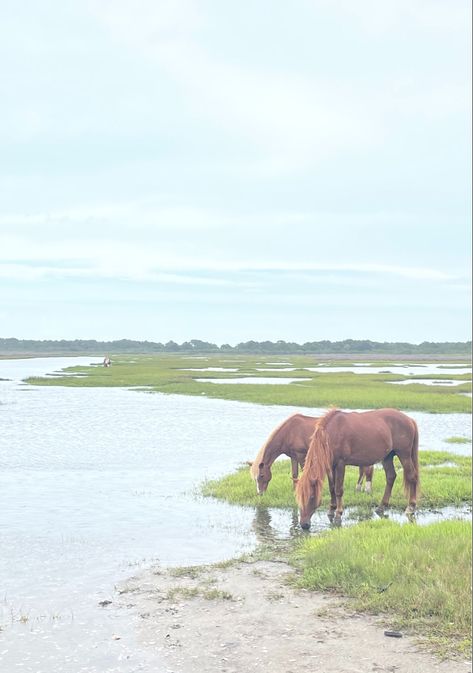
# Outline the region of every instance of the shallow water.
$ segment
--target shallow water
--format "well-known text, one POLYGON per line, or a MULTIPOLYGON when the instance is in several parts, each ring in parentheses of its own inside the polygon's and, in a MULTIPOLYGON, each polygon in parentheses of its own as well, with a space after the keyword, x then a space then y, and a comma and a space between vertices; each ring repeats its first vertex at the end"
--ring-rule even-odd
MULTIPOLYGON (((204 478, 214 478, 235 469, 243 460, 252 459, 273 428, 288 415, 301 409, 157 394, 142 394, 123 388, 93 388, 33 387, 20 382, 24 377, 53 372, 67 365, 98 362, 89 358, 46 358, 0 362, 0 377, 13 380, 0 382, 0 414, 3 430, 0 440, 0 616, 0 671, 98 673, 164 670, 158 661, 135 643, 126 614, 97 606, 100 600, 113 599, 114 584, 144 565, 153 563, 185 565, 218 561, 249 550, 266 536, 286 537, 300 533, 293 512, 270 512, 270 522, 250 508, 239 508, 195 496, 194 489, 204 478)), ((442 441, 451 436, 471 436, 471 417, 466 414, 436 415, 410 414, 419 422, 421 447, 471 454, 471 445, 450 445, 442 441)), ((302 409, 303 413, 322 414, 324 409, 302 409)), ((329 525, 324 515, 320 515, 320 527, 329 525)))
MULTIPOLYGON (((295 508, 292 512, 275 508, 260 508, 255 513, 252 526, 259 543, 269 543, 290 538, 302 538, 310 534, 315 534, 338 526, 329 521, 326 511, 321 509, 316 511, 312 517, 310 531, 302 530, 298 524, 298 513, 295 508)), ((424 525, 435 522, 454 518, 470 520, 472 511, 470 505, 457 508, 447 507, 436 510, 417 512, 414 519, 418 525, 424 525)), ((347 507, 344 512, 342 526, 354 525, 362 520, 381 518, 374 511, 364 512, 359 509, 347 507)), ((408 522, 404 513, 388 509, 383 517, 403 524, 408 522)))
POLYGON ((326 366, 322 364, 316 367, 305 367, 309 371, 324 373, 332 373, 351 372, 359 374, 393 373, 403 375, 408 375, 445 374, 450 375, 471 374, 472 370, 471 367, 464 367, 454 366, 450 367, 444 363, 424 363, 422 364, 389 365, 381 366, 367 366, 367 364, 352 366, 326 366))
MULTIPOLYGON (((269 362, 265 365, 275 365, 271 367, 256 367, 257 372, 287 372, 301 370, 319 373, 345 373, 368 374, 393 373, 405 376, 420 375, 450 375, 471 374, 472 370, 469 366, 449 365, 445 363, 389 364, 382 366, 374 366, 369 363, 357 363, 353 365, 341 366, 332 366, 321 363, 314 367, 280 366, 292 364, 287 362, 269 362)), ((282 380, 274 378, 245 377, 238 379, 196 379, 200 382, 225 383, 241 383, 245 384, 254 383, 291 383, 305 379, 288 379, 282 380)), ((237 372, 243 369, 202 367, 182 370, 200 372, 210 371, 231 372, 237 372)), ((433 385, 435 380, 415 379, 415 380, 392 382, 401 384, 415 382, 433 385)), ((435 383, 446 385, 458 385, 464 381, 439 381, 435 383)))

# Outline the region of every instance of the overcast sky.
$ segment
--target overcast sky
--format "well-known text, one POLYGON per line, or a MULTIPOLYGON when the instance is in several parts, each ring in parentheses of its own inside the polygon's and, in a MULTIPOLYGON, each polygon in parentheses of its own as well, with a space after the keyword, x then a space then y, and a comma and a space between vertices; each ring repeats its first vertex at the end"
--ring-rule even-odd
POLYGON ((189 0, 3 0, 0 6, 0 183, 0 337, 49 339, 145 339, 155 341, 199 339, 232 344, 251 339, 305 341, 348 338, 384 341, 461 341, 471 338, 471 17, 469 0, 189 0))

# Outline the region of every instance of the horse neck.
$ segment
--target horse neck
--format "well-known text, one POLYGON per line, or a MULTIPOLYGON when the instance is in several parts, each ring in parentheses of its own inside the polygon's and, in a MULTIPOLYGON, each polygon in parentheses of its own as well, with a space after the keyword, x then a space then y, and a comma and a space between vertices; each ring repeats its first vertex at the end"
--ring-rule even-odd
POLYGON ((280 437, 280 432, 276 431, 274 435, 270 437, 264 448, 262 463, 263 462, 269 466, 283 453, 282 448, 282 443, 280 437))

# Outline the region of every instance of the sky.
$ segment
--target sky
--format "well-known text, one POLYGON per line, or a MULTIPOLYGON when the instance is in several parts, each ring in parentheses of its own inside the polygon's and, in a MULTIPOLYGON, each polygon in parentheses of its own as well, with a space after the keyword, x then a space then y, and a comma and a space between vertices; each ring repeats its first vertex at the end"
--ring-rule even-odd
POLYGON ((307 341, 357 339, 380 341, 463 341, 471 339, 471 9, 468 0, 238 0, 2 0, 0 10, 0 336, 27 339, 132 339, 164 342, 200 339, 219 344, 255 340, 307 341))

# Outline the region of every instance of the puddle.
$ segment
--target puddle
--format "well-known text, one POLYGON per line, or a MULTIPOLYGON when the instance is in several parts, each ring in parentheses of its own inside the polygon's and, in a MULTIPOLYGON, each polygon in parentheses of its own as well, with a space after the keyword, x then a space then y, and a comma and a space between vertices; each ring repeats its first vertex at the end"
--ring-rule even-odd
POLYGON ((263 372, 279 372, 296 371, 297 368, 293 367, 282 367, 275 369, 277 368, 271 367, 273 368, 256 368, 256 371, 263 372))
POLYGON ((428 363, 424 364, 396 365, 372 366, 363 365, 347 366, 329 366, 319 365, 315 367, 304 368, 309 371, 321 373, 335 373, 350 372, 360 374, 393 373, 404 375, 427 374, 439 374, 446 375, 471 374, 472 370, 471 367, 450 367, 446 364, 428 363))

